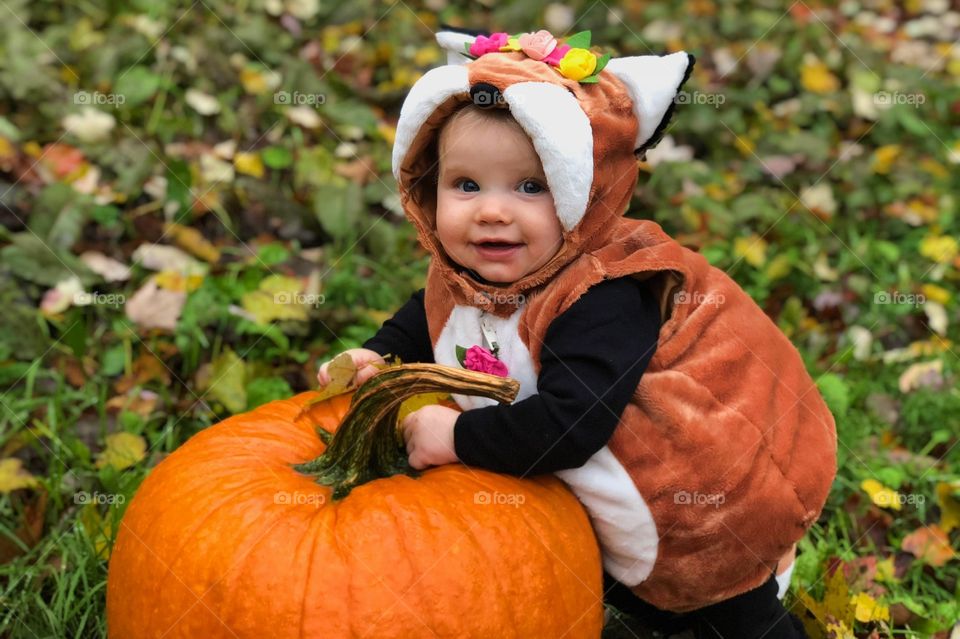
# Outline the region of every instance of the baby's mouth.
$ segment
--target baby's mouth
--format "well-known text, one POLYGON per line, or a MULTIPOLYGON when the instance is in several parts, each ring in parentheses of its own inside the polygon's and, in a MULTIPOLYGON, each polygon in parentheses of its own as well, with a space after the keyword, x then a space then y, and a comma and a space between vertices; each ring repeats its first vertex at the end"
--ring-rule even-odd
POLYGON ((496 250, 504 250, 519 247, 523 245, 522 243, 496 242, 480 242, 475 244, 476 246, 487 249, 496 250))

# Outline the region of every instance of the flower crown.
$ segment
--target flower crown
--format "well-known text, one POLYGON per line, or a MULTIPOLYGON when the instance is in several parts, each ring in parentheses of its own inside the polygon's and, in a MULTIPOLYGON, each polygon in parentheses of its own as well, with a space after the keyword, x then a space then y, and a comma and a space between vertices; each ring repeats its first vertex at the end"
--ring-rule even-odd
POLYGON ((562 45, 548 30, 540 30, 534 33, 524 33, 513 35, 502 32, 493 33, 489 36, 477 36, 475 40, 464 44, 467 56, 474 60, 488 53, 521 51, 531 58, 551 65, 564 77, 582 83, 598 83, 598 75, 610 59, 610 53, 599 56, 589 50, 592 31, 583 31, 566 38, 562 45))

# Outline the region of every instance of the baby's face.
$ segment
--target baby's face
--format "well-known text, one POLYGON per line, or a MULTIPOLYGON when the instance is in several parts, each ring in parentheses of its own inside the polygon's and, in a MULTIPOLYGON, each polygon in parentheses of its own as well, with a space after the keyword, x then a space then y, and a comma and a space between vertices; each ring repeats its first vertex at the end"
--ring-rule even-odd
POLYGON ((459 119, 452 122, 444 129, 439 150, 439 174, 437 190, 437 231, 439 239, 448 256, 461 265, 473 270, 486 280, 499 283, 513 282, 538 269, 552 258, 562 246, 562 230, 540 161, 531 142, 518 126, 497 122, 470 122, 459 119))

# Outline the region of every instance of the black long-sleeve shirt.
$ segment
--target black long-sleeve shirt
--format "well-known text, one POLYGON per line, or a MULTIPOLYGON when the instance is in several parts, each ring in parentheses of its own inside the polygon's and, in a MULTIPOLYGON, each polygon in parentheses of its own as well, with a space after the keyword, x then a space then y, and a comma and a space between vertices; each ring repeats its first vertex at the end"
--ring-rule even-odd
MULTIPOLYGON (((581 466, 607 443, 656 349, 661 319, 657 302, 644 284, 630 277, 602 281, 591 288, 548 326, 541 349, 537 393, 509 405, 496 405, 466 411, 459 416, 454 427, 455 453, 467 465, 519 476, 540 474, 581 466)), ((434 362, 421 289, 363 346, 383 355, 393 352, 405 362, 434 362)))

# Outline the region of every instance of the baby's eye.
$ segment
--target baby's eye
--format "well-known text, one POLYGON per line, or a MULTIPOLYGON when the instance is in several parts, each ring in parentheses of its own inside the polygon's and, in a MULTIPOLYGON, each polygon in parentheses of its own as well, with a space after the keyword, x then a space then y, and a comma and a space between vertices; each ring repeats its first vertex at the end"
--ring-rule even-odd
POLYGON ((469 179, 463 178, 464 179, 459 179, 455 182, 455 186, 466 192, 474 192, 479 190, 479 186, 474 181, 469 179))
POLYGON ((520 187, 523 193, 530 194, 535 194, 543 192, 546 190, 541 184, 536 181, 532 180, 527 180, 522 183, 520 187))

